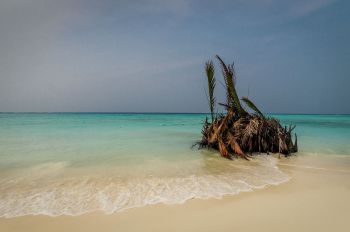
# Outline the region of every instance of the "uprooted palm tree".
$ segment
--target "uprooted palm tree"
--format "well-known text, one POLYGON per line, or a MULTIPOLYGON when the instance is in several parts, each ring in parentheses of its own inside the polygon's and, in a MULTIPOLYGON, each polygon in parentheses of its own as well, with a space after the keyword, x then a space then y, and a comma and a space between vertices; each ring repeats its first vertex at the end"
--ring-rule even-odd
POLYGON ((295 133, 295 142, 292 141, 292 131, 296 126, 282 127, 277 119, 266 117, 248 97, 244 97, 241 99, 254 113, 248 113, 243 107, 236 91, 235 86, 236 77, 235 75, 234 64, 227 65, 219 56, 216 56, 219 62, 223 75, 227 101, 225 104, 219 102, 220 105, 224 106, 227 112, 223 114, 214 114, 215 104, 214 90, 216 81, 214 71, 214 65, 211 60, 206 63, 205 68, 208 84, 208 98, 211 114, 211 123, 206 118, 202 131, 202 139, 198 142, 199 148, 209 148, 218 150, 223 157, 230 159, 237 157, 248 159, 254 153, 258 152, 269 153, 278 153, 286 155, 286 156, 298 151, 297 142, 297 137, 295 133))

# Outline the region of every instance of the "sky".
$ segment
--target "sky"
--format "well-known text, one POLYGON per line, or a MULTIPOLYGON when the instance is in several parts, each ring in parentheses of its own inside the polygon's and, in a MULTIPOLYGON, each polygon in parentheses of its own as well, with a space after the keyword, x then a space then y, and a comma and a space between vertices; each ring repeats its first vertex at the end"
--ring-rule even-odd
POLYGON ((218 54, 228 63, 235 62, 237 78, 236 85, 239 96, 248 96, 263 112, 274 113, 350 114, 350 0, 233 0, 229 1, 183 0, 119 0, 110 1, 74 0, 1 0, 0 5, 0 112, 208 112, 204 63, 211 58, 216 62, 217 87, 215 92, 218 102, 225 102, 225 90, 221 84, 223 80, 214 55, 218 54))

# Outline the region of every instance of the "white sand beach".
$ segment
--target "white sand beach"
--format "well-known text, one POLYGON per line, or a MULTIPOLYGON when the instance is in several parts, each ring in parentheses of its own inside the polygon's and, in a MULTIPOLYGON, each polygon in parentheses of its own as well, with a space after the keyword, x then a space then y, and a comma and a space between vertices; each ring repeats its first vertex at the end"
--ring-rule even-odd
POLYGON ((15 232, 24 231, 28 232, 35 231, 161 231, 297 231, 338 231, 350 231, 350 172, 349 157, 321 157, 309 156, 293 157, 289 159, 281 159, 278 166, 284 172, 291 176, 291 181, 277 186, 270 186, 263 189, 231 196, 227 196, 222 199, 190 200, 183 204, 170 205, 160 204, 131 209, 109 215, 102 213, 91 213, 79 216, 60 216, 56 217, 44 216, 27 216, 8 219, 0 218, 0 231, 15 232))

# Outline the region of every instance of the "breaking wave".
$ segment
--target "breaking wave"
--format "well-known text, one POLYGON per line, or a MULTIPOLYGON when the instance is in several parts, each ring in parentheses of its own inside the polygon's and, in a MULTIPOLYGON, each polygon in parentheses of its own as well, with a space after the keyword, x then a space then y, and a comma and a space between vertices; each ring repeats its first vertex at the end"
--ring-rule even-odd
POLYGON ((200 172, 191 174, 173 175, 119 176, 98 176, 88 175, 68 176, 64 175, 56 178, 52 173, 60 174, 68 165, 63 163, 51 163, 31 168, 32 173, 38 172, 39 176, 34 176, 29 175, 25 178, 11 175, 12 176, 0 180, 0 217, 8 218, 29 215, 48 215, 52 216, 67 215, 78 215, 94 211, 103 211, 109 214, 131 208, 160 203, 171 204, 178 204, 194 198, 206 199, 211 198, 220 198, 225 195, 232 195, 264 187, 268 185, 276 185, 288 181, 289 177, 277 168, 277 158, 262 156, 251 162, 224 162, 228 165, 221 171, 200 172))

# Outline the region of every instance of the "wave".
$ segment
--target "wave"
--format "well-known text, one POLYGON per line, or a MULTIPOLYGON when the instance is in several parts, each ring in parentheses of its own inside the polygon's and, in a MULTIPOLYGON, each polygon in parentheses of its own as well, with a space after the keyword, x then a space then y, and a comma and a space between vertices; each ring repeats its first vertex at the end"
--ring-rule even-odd
MULTIPOLYGON (((169 204, 180 204, 190 199, 199 198, 199 199, 220 198, 226 195, 232 195, 250 191, 270 185, 276 185, 288 181, 289 177, 277 168, 277 158, 262 156, 250 162, 224 162, 231 166, 223 171, 209 172, 178 176, 136 176, 130 177, 86 176, 39 179, 35 178, 29 180, 28 178, 14 181, 13 179, 3 179, 0 183, 0 217, 10 218, 28 215, 48 215, 52 216, 67 215, 79 215, 94 211, 103 211, 108 214, 131 208, 160 203, 169 204)), ((56 166, 56 172, 67 165, 64 164, 49 164, 42 167, 56 166)))

